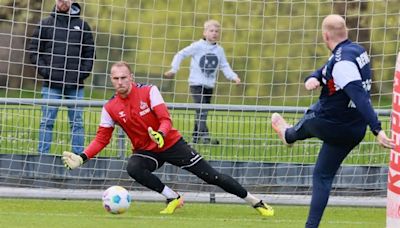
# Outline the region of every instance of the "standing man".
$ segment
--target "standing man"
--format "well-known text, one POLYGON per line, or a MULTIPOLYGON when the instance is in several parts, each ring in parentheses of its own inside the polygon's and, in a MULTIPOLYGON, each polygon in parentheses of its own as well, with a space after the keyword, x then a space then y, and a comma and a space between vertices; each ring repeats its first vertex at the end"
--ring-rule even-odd
POLYGON ((159 168, 166 162, 191 172, 209 184, 218 186, 224 190, 243 199, 251 205, 263 216, 273 216, 274 212, 270 206, 248 192, 235 180, 229 176, 218 172, 205 161, 200 154, 188 145, 179 132, 174 128, 166 105, 159 91, 156 86, 139 84, 134 82, 130 66, 125 62, 116 62, 111 68, 111 81, 116 91, 115 96, 105 104, 102 110, 100 124, 95 138, 81 155, 77 155, 70 152, 64 152, 62 158, 67 168, 73 169, 78 167, 101 151, 110 141, 115 125, 120 125, 131 141, 133 149, 133 154, 129 159, 127 167, 128 174, 140 184, 165 196, 167 203, 167 207, 159 213, 164 214, 172 214, 175 210, 183 205, 183 198, 163 183, 152 172, 159 168))
POLYGON ((322 34, 324 42, 332 54, 324 66, 313 73, 305 79, 305 88, 310 91, 322 86, 321 94, 317 103, 311 106, 302 119, 293 127, 289 126, 286 122, 278 113, 274 113, 271 120, 273 129, 277 132, 284 144, 290 145, 299 140, 316 137, 323 141, 313 172, 313 186, 311 203, 306 227, 318 227, 328 200, 335 175, 342 162, 354 147, 358 145, 365 136, 367 125, 383 147, 388 148, 394 148, 394 143, 381 128, 381 124, 371 104, 369 92, 371 88, 371 73, 369 56, 363 47, 348 40, 348 32, 345 21, 340 15, 331 14, 324 19, 322 25, 322 34))
MULTIPOLYGON (((194 42, 180 51, 175 55, 171 64, 171 69, 163 75, 170 78, 174 77, 178 70, 182 61, 191 55, 189 82, 191 94, 194 102, 202 104, 210 104, 214 88, 216 83, 218 70, 222 70, 223 74, 227 79, 239 84, 241 81, 237 74, 232 70, 228 62, 227 62, 224 50, 217 42, 219 42, 221 26, 219 22, 215 20, 207 20, 204 24, 203 38, 194 42)), ((196 114, 193 134, 193 143, 215 144, 219 144, 218 139, 210 139, 209 130, 207 126, 207 120, 208 110, 199 108, 201 109, 196 109, 196 114)))
MULTIPOLYGON (((80 18, 81 9, 79 5, 71 0, 56 0, 56 4, 50 16, 41 21, 39 26, 34 31, 29 48, 31 61, 37 68, 37 72, 43 77, 42 84, 42 99, 72 99, 81 100, 84 96, 84 80, 89 76, 93 66, 95 49, 90 26, 80 18)), ((40 124, 38 153, 49 154, 52 138, 52 133, 58 110, 57 106, 42 105, 42 116, 40 124)), ((82 107, 73 106, 68 108, 68 114, 71 132, 72 151, 77 154, 83 153, 84 145, 84 132, 82 115, 84 111, 82 107)))

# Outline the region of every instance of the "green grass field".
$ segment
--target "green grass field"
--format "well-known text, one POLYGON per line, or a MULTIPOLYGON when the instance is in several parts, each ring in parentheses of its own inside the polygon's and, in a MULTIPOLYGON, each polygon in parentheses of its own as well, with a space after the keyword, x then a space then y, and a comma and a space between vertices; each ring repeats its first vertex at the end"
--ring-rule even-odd
MULTIPOLYGON (((100 200, 81 201, 77 200, 53 200, 0 198, 0 227, 98 227, 116 227, 161 228, 183 228, 187 227, 194 228, 205 228, 274 227, 286 228, 303 227, 308 211, 308 206, 284 206, 274 205, 275 217, 261 218, 255 210, 245 204, 217 204, 187 203, 173 215, 160 215, 159 211, 166 205, 160 202, 133 202, 129 210, 125 214, 119 215, 108 214, 102 207, 100 200)), ((329 206, 326 210, 320 227, 344 228, 349 227, 372 228, 385 227, 385 208, 377 208, 341 207, 329 206)))

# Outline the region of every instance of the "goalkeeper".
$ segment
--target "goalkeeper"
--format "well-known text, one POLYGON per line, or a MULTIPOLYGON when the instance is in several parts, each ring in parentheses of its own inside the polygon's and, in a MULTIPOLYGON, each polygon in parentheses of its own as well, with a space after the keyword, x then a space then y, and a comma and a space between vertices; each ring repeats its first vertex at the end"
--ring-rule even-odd
POLYGON ((213 168, 192 148, 187 144, 178 131, 172 127, 172 122, 168 110, 160 93, 156 86, 138 84, 133 81, 133 75, 129 65, 122 61, 111 65, 111 81, 116 91, 115 96, 106 103, 102 109, 100 125, 95 138, 81 155, 77 155, 70 152, 64 152, 62 158, 66 167, 70 169, 77 168, 96 155, 109 144, 115 124, 120 125, 130 139, 134 149, 133 154, 129 159, 127 167, 128 174, 140 184, 165 196, 167 201, 167 207, 159 213, 166 214, 172 214, 175 210, 183 205, 183 198, 163 183, 152 172, 159 168, 166 162, 191 172, 209 184, 217 185, 226 191, 243 199, 253 206, 262 216, 273 216, 274 212, 271 207, 245 190, 239 183, 230 176, 220 173, 213 168))

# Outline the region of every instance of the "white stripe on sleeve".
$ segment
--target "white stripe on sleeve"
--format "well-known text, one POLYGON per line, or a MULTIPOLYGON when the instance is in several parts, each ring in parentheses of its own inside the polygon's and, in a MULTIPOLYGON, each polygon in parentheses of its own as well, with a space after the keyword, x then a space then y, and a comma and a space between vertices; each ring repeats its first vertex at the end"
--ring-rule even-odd
POLYGON ((105 108, 104 107, 102 108, 101 117, 100 126, 103 127, 110 128, 108 127, 113 127, 115 126, 115 122, 114 121, 109 114, 105 108))
POLYGON ((150 102, 151 108, 153 108, 158 105, 164 103, 165 103, 157 87, 156 86, 152 86, 152 88, 150 90, 150 102))
POLYGON ((334 81, 337 86, 342 89, 349 83, 353 81, 361 80, 361 76, 356 64, 350 61, 347 61, 343 60, 345 61, 340 61, 335 64, 332 71, 332 75, 334 79, 334 81))

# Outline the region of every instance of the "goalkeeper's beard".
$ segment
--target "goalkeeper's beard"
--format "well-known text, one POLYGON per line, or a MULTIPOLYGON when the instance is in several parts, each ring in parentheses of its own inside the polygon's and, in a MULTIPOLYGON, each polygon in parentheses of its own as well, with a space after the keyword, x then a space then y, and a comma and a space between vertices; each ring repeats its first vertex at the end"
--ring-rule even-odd
POLYGON ((123 86, 119 86, 116 88, 116 92, 120 95, 122 96, 126 96, 130 93, 131 89, 131 85, 130 85, 126 87, 122 85, 123 86))

